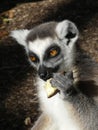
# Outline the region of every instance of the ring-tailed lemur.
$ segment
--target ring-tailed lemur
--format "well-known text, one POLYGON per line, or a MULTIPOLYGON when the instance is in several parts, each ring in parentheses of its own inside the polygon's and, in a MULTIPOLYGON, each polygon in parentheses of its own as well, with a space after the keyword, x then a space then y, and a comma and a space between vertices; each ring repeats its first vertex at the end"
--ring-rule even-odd
POLYGON ((77 54, 76 42, 78 38, 79 33, 77 28, 75 24, 69 20, 65 20, 61 22, 51 22, 42 24, 30 30, 20 30, 12 31, 11 36, 16 39, 16 41, 20 44, 24 46, 30 61, 31 65, 35 67, 38 73, 37 76, 36 82, 40 104, 40 106, 42 110, 42 114, 31 130, 98 130, 98 83, 97 78, 98 80, 98 74, 97 72, 98 66, 97 66, 93 68, 97 68, 96 70, 96 74, 94 75, 95 71, 90 69, 93 67, 88 62, 90 62, 88 60, 80 61, 83 60, 79 57, 77 58, 78 52, 77 54), (51 84, 56 87, 61 91, 58 93, 51 98, 47 98, 45 90, 43 86, 45 85, 45 81, 52 77, 51 84), (73 84, 74 80, 72 74, 72 67, 73 69, 76 65, 80 74, 81 80, 77 85, 73 84), (66 71, 65 75, 61 74, 61 73, 66 71), (97 83, 97 85, 94 84, 97 83))

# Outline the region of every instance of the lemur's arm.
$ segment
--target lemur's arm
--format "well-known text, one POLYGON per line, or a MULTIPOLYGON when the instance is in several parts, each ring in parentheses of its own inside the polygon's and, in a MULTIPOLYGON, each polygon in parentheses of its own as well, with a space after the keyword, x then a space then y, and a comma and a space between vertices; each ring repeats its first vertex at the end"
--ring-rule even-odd
MULTIPOLYGON (((87 67, 85 68, 84 66, 84 70, 81 71, 83 72, 78 72, 81 74, 78 74, 78 77, 74 77, 79 79, 78 80, 77 83, 74 82, 75 80, 73 75, 75 75, 71 72, 68 72, 64 75, 63 75, 59 73, 54 74, 54 75, 51 81, 52 86, 56 86, 60 92, 63 97, 63 98, 67 99, 66 98, 70 99, 72 96, 72 99, 80 95, 81 95, 88 98, 93 100, 98 97, 98 65, 94 64, 96 65, 93 64, 93 69, 90 65, 87 67)), ((79 69, 78 71, 80 71, 79 69)), ((82 67, 83 69, 83 66, 82 67)))

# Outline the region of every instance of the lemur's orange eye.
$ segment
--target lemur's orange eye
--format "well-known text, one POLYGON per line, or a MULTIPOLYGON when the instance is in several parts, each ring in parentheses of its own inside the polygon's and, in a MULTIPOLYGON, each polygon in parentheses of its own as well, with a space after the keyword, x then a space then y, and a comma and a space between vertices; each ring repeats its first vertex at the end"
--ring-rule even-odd
POLYGON ((34 56, 30 56, 31 61, 34 62, 36 61, 36 57, 34 56))
POLYGON ((58 51, 54 49, 50 51, 50 56, 53 57, 57 55, 58 53, 58 51))

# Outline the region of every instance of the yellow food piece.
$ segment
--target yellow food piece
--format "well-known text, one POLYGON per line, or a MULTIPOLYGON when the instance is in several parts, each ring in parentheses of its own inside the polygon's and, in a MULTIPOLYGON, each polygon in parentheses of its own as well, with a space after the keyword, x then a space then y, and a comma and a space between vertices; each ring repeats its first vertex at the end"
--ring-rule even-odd
POLYGON ((52 79, 50 79, 48 80, 47 81, 45 86, 45 90, 48 98, 49 98, 55 95, 58 91, 59 90, 55 87, 53 86, 52 88, 50 81, 52 79))

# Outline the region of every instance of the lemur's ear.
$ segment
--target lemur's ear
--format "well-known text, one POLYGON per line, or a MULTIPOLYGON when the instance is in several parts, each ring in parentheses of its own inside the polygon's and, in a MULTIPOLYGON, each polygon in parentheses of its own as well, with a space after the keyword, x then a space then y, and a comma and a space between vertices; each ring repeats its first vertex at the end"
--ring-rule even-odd
POLYGON ((70 42, 75 42, 77 40, 79 33, 79 32, 75 24, 72 22, 68 20, 64 20, 64 21, 58 23, 56 28, 56 32, 59 38, 62 39, 66 38, 70 40, 72 41, 70 42))
POLYGON ((30 31, 26 29, 22 29, 24 30, 15 30, 11 32, 10 36, 14 38, 14 40, 15 38, 17 42, 21 45, 26 46, 26 38, 28 34, 30 31))

